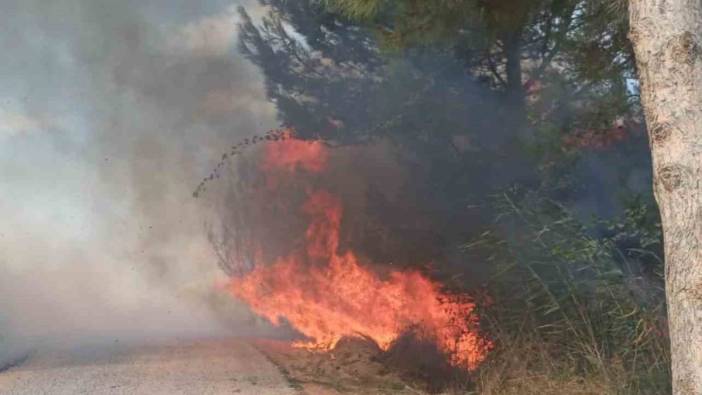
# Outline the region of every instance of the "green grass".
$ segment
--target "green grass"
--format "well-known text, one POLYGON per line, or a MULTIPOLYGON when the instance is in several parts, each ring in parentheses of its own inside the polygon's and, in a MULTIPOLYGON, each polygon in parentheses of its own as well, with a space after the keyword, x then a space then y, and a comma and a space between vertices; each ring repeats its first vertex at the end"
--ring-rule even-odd
POLYGON ((559 205, 534 193, 506 193, 497 199, 498 215, 495 232, 487 232, 465 247, 481 251, 492 267, 493 275, 488 286, 493 301, 481 311, 485 331, 490 334, 496 345, 489 358, 474 375, 478 394, 670 394, 669 356, 661 265, 658 253, 660 235, 651 223, 650 209, 638 201, 619 219, 607 223, 600 221, 586 227, 559 205), (592 237, 594 225, 606 228, 608 236, 592 237))

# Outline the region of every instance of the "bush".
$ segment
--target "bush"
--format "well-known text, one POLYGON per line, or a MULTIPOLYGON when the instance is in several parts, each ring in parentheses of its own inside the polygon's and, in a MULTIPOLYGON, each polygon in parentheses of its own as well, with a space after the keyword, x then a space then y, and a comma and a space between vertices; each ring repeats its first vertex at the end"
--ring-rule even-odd
POLYGON ((488 286, 493 300, 482 312, 485 330, 493 336, 496 346, 490 358, 475 374, 480 394, 661 394, 670 393, 669 355, 660 252, 660 233, 655 212, 639 200, 632 201, 622 217, 612 221, 596 221, 588 226, 583 225, 565 208, 536 193, 513 190, 496 198, 497 210, 496 231, 486 233, 465 247, 485 253, 492 267, 492 276, 488 286))

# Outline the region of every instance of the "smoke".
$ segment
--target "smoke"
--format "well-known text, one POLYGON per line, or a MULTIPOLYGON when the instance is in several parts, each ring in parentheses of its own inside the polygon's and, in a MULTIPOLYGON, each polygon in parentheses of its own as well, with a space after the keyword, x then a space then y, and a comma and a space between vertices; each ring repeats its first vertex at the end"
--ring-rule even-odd
MULTIPOLYGON (((255 1, 113 0, 0 0, 0 45, 5 49, 0 67, 0 358, 10 348, 172 336, 203 336, 246 331, 247 310, 213 287, 223 276, 203 224, 239 225, 243 195, 214 190, 197 200, 190 195, 233 143, 279 125, 275 106, 267 99, 261 68, 268 74, 269 96, 278 100, 282 121, 309 135, 337 130, 373 130, 389 121, 402 133, 378 144, 335 149, 328 174, 318 181, 343 198, 346 212, 342 248, 353 248, 379 262, 411 266, 442 259, 456 261, 457 271, 473 270, 455 248, 482 230, 491 211, 471 209, 491 191, 532 175, 519 156, 498 155, 506 138, 496 120, 509 117, 495 111, 496 98, 467 77, 461 62, 442 63, 453 55, 444 53, 441 59, 417 55, 380 68, 384 61, 352 28, 326 32, 338 51, 313 51, 311 39, 290 55, 280 51, 253 66, 237 52, 237 8, 243 5, 251 18, 249 40, 259 37, 251 30, 267 9, 255 1), (293 55, 305 55, 331 74, 308 80, 293 55), (334 71, 334 63, 358 65, 367 62, 366 76, 334 71), (441 139, 428 139, 426 130, 446 131, 441 139), (299 81, 305 82, 305 95, 298 95, 299 81), (334 80, 343 74, 349 81, 334 80)), ((279 245, 269 250, 285 250, 305 230, 302 222, 296 232, 272 210, 274 199, 250 203, 269 216, 251 219, 246 225, 263 228, 279 245)), ((578 169, 598 182, 599 172, 615 170, 597 158, 578 169)), ((584 198, 576 203, 593 211, 609 209, 610 201, 584 198)), ((289 22, 291 31, 304 25, 316 15, 298 11, 289 22)), ((296 10, 299 2, 270 2, 296 10)), ((284 29, 275 32, 297 39, 305 38, 284 29)), ((647 173, 627 183, 642 185, 647 173)), ((287 209, 298 205, 286 194, 287 209)))
POLYGON ((212 220, 214 200, 192 199, 192 190, 220 157, 223 147, 244 136, 275 126, 275 109, 266 101, 260 75, 236 53, 236 3, 214 0, 194 3, 185 1, 3 0, 0 18, 0 43, 6 49, 0 67, 0 261, 0 357, 10 349, 43 345, 70 345, 78 342, 193 335, 219 335, 244 328, 243 309, 213 287, 222 276, 204 231, 204 222, 212 220))

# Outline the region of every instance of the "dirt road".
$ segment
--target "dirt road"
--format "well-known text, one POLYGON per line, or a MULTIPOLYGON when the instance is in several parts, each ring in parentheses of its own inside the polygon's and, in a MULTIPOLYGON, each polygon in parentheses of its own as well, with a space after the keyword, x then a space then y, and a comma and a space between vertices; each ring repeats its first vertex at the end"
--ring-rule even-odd
POLYGON ((248 342, 242 340, 190 341, 184 344, 163 344, 156 346, 125 346, 117 344, 88 347, 67 351, 35 352, 15 366, 0 372, 0 394, 211 394, 242 394, 285 395, 298 393, 285 378, 278 368, 248 342))

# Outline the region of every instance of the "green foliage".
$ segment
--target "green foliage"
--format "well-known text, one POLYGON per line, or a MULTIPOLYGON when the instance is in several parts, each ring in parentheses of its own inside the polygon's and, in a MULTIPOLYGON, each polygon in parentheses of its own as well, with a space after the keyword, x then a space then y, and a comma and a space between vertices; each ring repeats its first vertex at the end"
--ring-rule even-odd
POLYGON ((443 40, 451 40, 462 34, 481 35, 494 38, 500 34, 521 29, 524 22, 540 6, 541 0, 530 0, 517 2, 504 0, 486 2, 475 0, 438 0, 434 1, 410 0, 389 1, 385 0, 325 0, 325 5, 330 9, 354 19, 373 24, 384 30, 390 44, 407 46, 443 40))
POLYGON ((632 239, 636 241, 637 247, 636 251, 630 248, 626 252, 649 253, 656 257, 660 256, 662 251, 662 233, 659 215, 654 203, 650 198, 646 199, 643 195, 634 195, 624 200, 625 209, 623 215, 618 219, 613 219, 602 222, 612 234, 608 239, 615 243, 621 243, 632 239))
POLYGON ((244 54, 264 71, 269 96, 277 105, 283 124, 294 126, 303 138, 324 138, 339 145, 364 143, 382 138, 402 148, 411 177, 402 188, 402 202, 369 199, 380 207, 370 215, 388 229, 401 229, 414 222, 419 211, 431 212, 431 228, 416 229, 437 236, 438 243, 424 236, 415 248, 432 252, 479 233, 483 234, 468 245, 471 251, 478 251, 493 275, 488 287, 496 300, 485 312, 488 329, 498 343, 492 358, 477 375, 483 394, 554 393, 664 394, 670 392, 662 276, 660 224, 649 189, 631 199, 633 173, 650 184, 647 141, 641 127, 637 92, 630 85, 635 76, 631 49, 627 39, 626 2, 598 0, 468 1, 375 0, 263 0, 270 11, 259 26, 244 15, 240 38, 244 54), (476 214, 469 213, 465 206, 482 204, 486 195, 519 181, 549 193, 510 191, 476 214), (593 210, 606 218, 584 225, 570 211, 586 198, 597 200, 593 210), (614 148, 601 142, 624 130, 628 137, 614 148), (605 200, 616 201, 616 209, 602 209, 605 200), (495 216, 497 220, 489 232, 484 227, 495 216), (576 134, 582 137, 569 145, 568 138, 576 134), (538 180, 530 173, 536 162, 538 180), (530 389, 516 383, 532 382, 530 389))
POLYGON ((630 268, 640 265, 639 257, 656 254, 660 236, 656 223, 656 218, 645 204, 634 203, 619 220, 607 221, 613 231, 610 237, 599 238, 592 236, 593 229, 583 225, 561 206, 532 192, 511 191, 497 198, 500 215, 496 224, 507 237, 497 237, 495 233, 488 233, 467 247, 489 250, 495 273, 488 288, 495 293, 495 301, 483 314, 497 343, 493 359, 483 366, 481 374, 484 386, 498 386, 508 393, 514 375, 544 375, 554 381, 599 382, 601 393, 620 394, 664 394, 670 392, 669 355, 661 277, 659 272, 645 275, 630 268), (617 245, 622 238, 640 240, 639 254, 632 255, 617 245), (495 369, 509 369, 502 378, 493 374, 495 369))
POLYGON ((391 3, 386 0, 324 0, 323 3, 331 10, 336 11, 349 17, 360 20, 371 20, 377 17, 380 12, 391 3))

